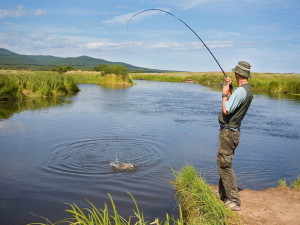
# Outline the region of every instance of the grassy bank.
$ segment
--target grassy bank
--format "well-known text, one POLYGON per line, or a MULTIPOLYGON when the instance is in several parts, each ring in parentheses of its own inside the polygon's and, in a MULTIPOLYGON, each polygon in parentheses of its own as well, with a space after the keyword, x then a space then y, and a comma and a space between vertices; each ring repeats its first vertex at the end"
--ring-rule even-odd
POLYGON ((101 75, 101 72, 89 71, 70 71, 65 74, 69 75, 74 79, 75 83, 80 84, 97 84, 102 86, 114 88, 125 87, 129 87, 133 86, 133 83, 132 78, 130 75, 126 76, 111 74, 101 75))
POLYGON ((72 77, 51 72, 41 72, 19 71, 0 71, 0 100, 8 100, 26 97, 45 97, 60 96, 77 93, 79 90, 72 77))
POLYGON ((112 88, 127 87, 131 87, 133 83, 131 76, 117 75, 111 74, 103 75, 99 72, 85 71, 71 71, 64 74, 59 74, 56 72, 12 70, 0 70, 0 101, 4 101, 26 97, 43 97, 62 96, 77 93, 79 90, 77 84, 96 84, 112 88))
MULTIPOLYGON (((252 86, 255 93, 275 93, 279 94, 282 93, 287 94, 300 95, 300 74, 288 74, 266 73, 252 73, 252 79, 249 79, 249 82, 252 86)), ((218 87, 219 89, 219 84, 224 81, 224 75, 220 72, 178 72, 174 73, 157 73, 153 74, 145 73, 132 74, 134 79, 147 80, 159 81, 174 82, 190 82, 195 83, 214 88, 218 87)), ((231 77, 235 80, 233 73, 227 73, 227 75, 231 77)))
POLYGON ((227 224, 239 224, 239 221, 236 215, 230 209, 226 208, 223 202, 219 200, 208 185, 204 179, 198 176, 197 172, 193 166, 187 165, 178 172, 175 171, 175 175, 176 179, 173 183, 179 203, 182 208, 183 217, 187 225, 188 224, 208 224, 212 225, 227 224))

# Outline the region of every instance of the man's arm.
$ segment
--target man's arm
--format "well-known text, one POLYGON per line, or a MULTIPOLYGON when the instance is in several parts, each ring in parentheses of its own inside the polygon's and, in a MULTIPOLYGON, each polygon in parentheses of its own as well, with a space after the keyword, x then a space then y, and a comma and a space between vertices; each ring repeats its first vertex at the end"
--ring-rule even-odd
POLYGON ((229 77, 227 77, 226 80, 226 85, 223 86, 222 95, 223 93, 222 98, 222 111, 223 115, 227 115, 229 114, 227 110, 226 111, 225 102, 229 101, 228 100, 228 99, 231 95, 233 90, 232 85, 232 79, 229 77))

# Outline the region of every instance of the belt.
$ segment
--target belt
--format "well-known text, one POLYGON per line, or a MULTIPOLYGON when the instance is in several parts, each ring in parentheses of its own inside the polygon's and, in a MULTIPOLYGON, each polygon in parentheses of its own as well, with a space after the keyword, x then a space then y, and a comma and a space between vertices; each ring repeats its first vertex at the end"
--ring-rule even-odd
POLYGON ((239 128, 233 128, 228 125, 224 124, 220 124, 220 129, 229 129, 234 132, 239 131, 239 128))

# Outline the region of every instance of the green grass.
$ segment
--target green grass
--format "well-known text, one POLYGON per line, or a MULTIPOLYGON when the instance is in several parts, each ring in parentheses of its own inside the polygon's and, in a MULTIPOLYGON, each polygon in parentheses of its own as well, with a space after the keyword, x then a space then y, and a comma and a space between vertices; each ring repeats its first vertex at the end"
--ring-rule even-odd
POLYGON ((131 76, 122 74, 118 75, 110 74, 106 75, 102 75, 98 72, 76 71, 71 71, 64 74, 59 74, 56 72, 34 71, 1 70, 0 71, 0 101, 4 101, 16 99, 20 99, 26 97, 42 97, 63 96, 77 93, 79 91, 78 84, 96 84, 112 88, 117 87, 131 87, 133 83, 131 76))
POLYGON ((180 206, 181 205, 183 213, 183 217, 187 224, 207 224, 211 225, 228 224, 238 224, 239 222, 237 217, 230 209, 226 208, 223 202, 216 197, 212 190, 208 185, 203 178, 199 177, 194 167, 187 165, 179 171, 174 171, 175 177, 176 179, 173 183, 180 206))
POLYGON ((0 100, 9 100, 14 98, 33 97, 46 97, 59 96, 77 93, 79 90, 72 77, 68 75, 64 75, 51 72, 41 72, 19 71, 0 71, 0 83, 5 84, 0 86, 0 100), (9 96, 9 98, 6 97, 9 96))
POLYGON ((114 88, 125 87, 129 87, 133 86, 132 76, 128 75, 120 74, 121 75, 109 74, 104 74, 100 72, 90 71, 71 71, 66 73, 68 75, 72 76, 72 77, 77 84, 96 84, 107 87, 114 88))
POLYGON ((300 174, 296 179, 290 182, 290 185, 288 185, 286 180, 284 179, 280 179, 277 188, 283 188, 296 189, 300 189, 300 174))
MULTIPOLYGON (((249 82, 252 86, 255 93, 266 93, 285 94, 300 95, 300 74, 290 74, 268 73, 252 73, 253 78, 249 79, 249 82)), ((159 81, 172 82, 184 82, 188 81, 210 87, 216 88, 216 87, 220 88, 219 84, 224 81, 224 75, 220 72, 175 72, 171 73, 153 73, 155 74, 147 73, 142 73, 132 74, 134 79, 147 80, 159 81)), ((226 73, 234 80, 234 86, 236 86, 235 79, 233 73, 226 73)))
POLYGON ((0 101, 5 101, 17 98, 18 92, 18 88, 16 83, 8 77, 6 76, 0 76, 0 101))
POLYGON ((285 179, 280 179, 278 183, 278 188, 288 188, 288 186, 285 179))
POLYGON ((291 183, 291 187, 296 189, 300 189, 300 175, 291 183))
POLYGON ((62 224, 73 225, 130 225, 147 225, 151 224, 162 225, 184 225, 183 217, 181 213, 179 213, 179 217, 180 218, 176 219, 166 214, 166 221, 159 221, 159 219, 155 219, 155 221, 151 223, 145 219, 143 212, 141 212, 136 201, 132 195, 128 193, 131 197, 133 201, 135 206, 135 210, 133 210, 133 215, 129 216, 127 219, 123 217, 118 213, 117 208, 110 194, 109 196, 111 205, 110 209, 106 203, 104 205, 104 209, 98 209, 95 205, 88 201, 90 208, 81 208, 75 204, 68 204, 70 208, 65 211, 71 214, 70 218, 63 219, 53 223, 44 217, 40 217, 47 221, 45 223, 41 222, 35 223, 30 223, 30 225, 58 225, 62 224))

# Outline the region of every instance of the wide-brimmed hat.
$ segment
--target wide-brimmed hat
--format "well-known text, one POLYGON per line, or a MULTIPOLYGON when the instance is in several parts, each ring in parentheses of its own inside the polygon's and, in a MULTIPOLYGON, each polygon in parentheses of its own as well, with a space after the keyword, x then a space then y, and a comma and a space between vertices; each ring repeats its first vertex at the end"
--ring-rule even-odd
POLYGON ((251 65, 249 63, 244 61, 240 61, 234 69, 231 70, 236 73, 237 73, 242 76, 247 78, 251 78, 250 71, 251 65))

